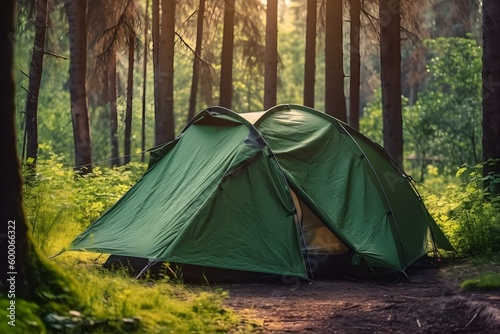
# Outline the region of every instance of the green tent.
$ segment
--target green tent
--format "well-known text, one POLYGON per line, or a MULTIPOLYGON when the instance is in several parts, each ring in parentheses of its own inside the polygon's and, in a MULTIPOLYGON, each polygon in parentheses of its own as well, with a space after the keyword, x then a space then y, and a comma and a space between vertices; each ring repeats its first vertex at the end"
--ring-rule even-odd
MULTIPOLYGON (((381 268, 402 271, 434 249, 454 250, 427 211, 407 175, 393 162, 382 148, 346 124, 313 109, 295 105, 281 105, 264 112, 238 114, 220 107, 209 108, 197 115, 174 141, 152 149, 149 167, 139 181, 114 205, 72 242, 70 250, 84 250, 149 260, 149 265, 160 262, 166 262, 247 272, 304 277, 313 277, 319 259, 332 258, 340 254, 347 255, 352 266, 364 264, 369 268, 381 268)), ((330 262, 327 270, 336 272, 335 263, 330 262)))

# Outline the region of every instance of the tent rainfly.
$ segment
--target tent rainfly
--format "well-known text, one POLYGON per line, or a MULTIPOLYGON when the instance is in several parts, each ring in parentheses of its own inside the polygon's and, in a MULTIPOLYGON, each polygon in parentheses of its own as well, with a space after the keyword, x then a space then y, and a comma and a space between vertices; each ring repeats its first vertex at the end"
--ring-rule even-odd
POLYGON ((71 243, 69 250, 83 250, 143 259, 148 266, 165 262, 210 269, 224 269, 229 276, 237 272, 293 276, 312 279, 316 273, 343 273, 346 269, 334 261, 322 261, 326 259, 347 258, 349 268, 364 267, 375 273, 378 269, 402 272, 418 260, 437 248, 449 251, 453 248, 426 209, 409 176, 392 161, 384 149, 344 123, 323 113, 307 107, 295 105, 280 105, 263 112, 238 114, 222 107, 212 107, 196 115, 175 140, 152 149, 148 170, 125 195, 71 243))

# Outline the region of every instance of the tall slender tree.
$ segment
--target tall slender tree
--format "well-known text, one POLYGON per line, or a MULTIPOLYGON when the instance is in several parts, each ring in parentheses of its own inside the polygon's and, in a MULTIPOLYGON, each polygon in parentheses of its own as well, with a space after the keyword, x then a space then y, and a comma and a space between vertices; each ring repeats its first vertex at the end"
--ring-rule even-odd
POLYGON ((278 5, 278 0, 267 0, 266 17, 266 41, 264 59, 265 70, 264 79, 264 109, 268 109, 276 105, 277 97, 277 66, 278 62, 277 41, 277 37, 278 29, 277 25, 278 5))
POLYGON ((132 123, 132 105, 133 101, 134 63, 135 41, 135 35, 130 35, 128 39, 128 58, 127 93, 126 102, 125 125, 124 152, 124 164, 128 164, 131 160, 131 145, 132 123))
POLYGON ((400 5, 399 0, 379 0, 380 47, 381 76, 383 123, 384 147, 392 158, 403 168, 403 143, 402 120, 401 87, 401 68, 400 5))
POLYGON ((220 88, 219 105, 227 108, 231 108, 232 99, 233 63, 234 39, 234 28, 235 6, 235 0, 225 0, 224 3, 223 39, 221 57, 221 65, 220 88))
POLYGON ((199 0, 198 10, 197 17, 197 26, 196 39, 195 54, 193 58, 193 69, 191 87, 189 105, 188 113, 187 122, 194 117, 196 106, 197 97, 198 89, 198 84, 200 73, 200 61, 202 49, 203 31, 205 10, 205 6, 206 0, 199 0))
POLYGON ((158 143, 156 137, 156 109, 159 104, 160 91, 159 87, 160 77, 160 63, 159 59, 160 31, 160 0, 152 0, 152 5, 151 9, 152 13, 152 30, 153 52, 152 51, 153 59, 153 64, 154 86, 154 95, 155 117, 155 145, 159 144, 158 143))
POLYGON ((161 14, 159 39, 158 62, 156 65, 158 69, 156 82, 157 96, 155 100, 155 143, 158 145, 173 140, 175 136, 174 115, 173 73, 174 69, 174 53, 175 31, 175 18, 176 0, 161 0, 161 14))
POLYGON ((147 76, 147 68, 149 48, 148 34, 149 24, 149 0, 146 0, 145 18, 144 31, 144 40, 143 63, 143 78, 142 101, 142 106, 141 129, 141 162, 145 162, 146 138, 146 108, 147 76))
POLYGON ((346 104, 344 90, 343 52, 342 28, 343 22, 342 18, 343 8, 343 0, 326 0, 326 16, 325 47, 325 112, 333 116, 342 121, 347 122, 346 109, 346 104))
POLYGON ((483 119, 482 123, 483 129, 483 159, 486 163, 484 166, 483 173, 485 177, 485 187, 491 187, 491 192, 495 195, 500 195, 500 183, 491 183, 490 174, 500 174, 500 147, 499 143, 500 133, 500 64, 498 60, 500 57, 500 45, 497 38, 500 34, 500 2, 493 0, 483 0, 483 54, 482 58, 483 66, 482 76, 483 80, 483 97, 482 101, 483 113, 483 119))
POLYGON ((356 129, 360 128, 359 127, 360 90, 360 28, 361 30, 360 20, 361 4, 360 0, 350 0, 350 17, 351 21, 350 26, 350 72, 349 97, 350 101, 349 106, 349 125, 356 129))
POLYGON ((315 81, 316 59, 316 36, 317 14, 317 0, 307 0, 306 36, 305 56, 304 77, 304 85, 303 102, 305 106, 314 107, 315 97, 315 81))
POLYGON ((31 61, 28 91, 28 96, 26 104, 26 124, 27 142, 26 159, 30 166, 35 166, 38 154, 38 97, 40 88, 43 69, 43 62, 45 46, 45 39, 48 15, 48 0, 39 0, 36 4, 35 35, 31 61))
POLYGON ((67 0, 65 4, 66 8, 69 26, 70 54, 69 82, 71 99, 71 108, 73 128, 75 152, 75 168, 84 174, 92 171, 92 151, 90 127, 89 117, 87 105, 86 80, 86 63, 87 59, 86 26, 87 0, 67 0))
MULTIPOLYGON (((112 167, 121 165, 121 160, 119 151, 118 128, 118 119, 117 96, 117 60, 116 49, 112 46, 113 42, 109 40, 108 45, 106 73, 107 73, 107 91, 109 110, 111 157, 110 163, 112 167)), ((117 24, 117 19, 111 3, 110 1, 104 1, 105 5, 109 12, 106 17, 107 25, 106 29, 110 29, 117 24)))

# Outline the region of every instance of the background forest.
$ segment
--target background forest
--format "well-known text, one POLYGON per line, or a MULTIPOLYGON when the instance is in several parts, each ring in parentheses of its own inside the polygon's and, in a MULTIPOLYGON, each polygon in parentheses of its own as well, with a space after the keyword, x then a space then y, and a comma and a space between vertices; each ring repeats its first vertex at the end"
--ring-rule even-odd
MULTIPOLYGON (((381 1, 361 0, 340 1, 320 0, 187 0, 85 0, 73 1, 39 0, 31 6, 17 6, 15 32, 8 37, 14 44, 14 65, 17 147, 24 175, 23 195, 27 221, 34 243, 44 257, 56 254, 126 192, 147 169, 148 149, 176 138, 195 114, 217 104, 240 113, 267 109, 277 104, 303 104, 337 117, 383 146, 413 179, 431 213, 461 256, 498 263, 500 232, 499 159, 487 164, 489 158, 499 158, 497 129, 484 134, 485 123, 496 127, 498 109, 485 107, 485 87, 494 93, 499 84, 493 78, 485 83, 483 76, 484 53, 483 1, 453 0, 381 1)), ((72 277, 47 280, 33 299, 37 304, 48 303, 57 316, 78 308, 88 317, 114 319, 103 327, 124 330, 140 326, 159 333, 166 328, 187 332, 227 331, 239 321, 233 314, 222 309, 219 294, 195 294, 160 283, 151 290, 121 274, 105 275, 93 269, 96 254, 64 254, 51 260, 72 277)), ((61 318, 39 320, 38 316, 46 312, 27 302, 23 331, 65 325, 84 326, 61 318)), ((497 272, 493 284, 500 285, 497 272)))
MULTIPOLYGON (((349 3, 343 9, 341 36, 343 66, 335 72, 325 70, 325 46, 329 40, 326 21, 327 7, 325 1, 307 1, 316 9, 314 31, 307 31, 308 13, 305 1, 279 1, 276 8, 277 38, 275 60, 277 64, 273 94, 266 94, 265 81, 273 75, 266 68, 268 59, 266 55, 266 7, 260 0, 235 1, 230 56, 232 67, 230 76, 225 74, 225 33, 224 1, 184 1, 171 7, 174 27, 165 27, 167 18, 155 23, 155 12, 170 2, 122 1, 89 1, 85 29, 86 56, 85 71, 87 111, 90 126, 86 145, 90 147, 87 160, 79 162, 75 154, 83 130, 72 126, 70 87, 70 29, 63 2, 46 2, 46 8, 38 8, 47 20, 42 68, 37 112, 26 113, 30 68, 36 24, 34 8, 20 7, 16 35, 16 61, 19 152, 23 153, 23 160, 49 157, 53 153, 68 167, 89 163, 101 166, 121 165, 129 161, 144 161, 143 151, 177 136, 193 115, 213 105, 225 106, 237 112, 257 111, 281 103, 303 104, 331 114, 356 126, 359 118, 361 132, 383 145, 378 8, 375 2, 361 1, 359 28, 353 28, 349 3), (172 45, 163 47, 165 33, 156 37, 161 47, 153 48, 155 31, 173 29, 172 45), (327 73, 340 78, 343 89, 328 87, 336 95, 324 94, 332 79, 325 77, 327 73), (312 58, 306 51, 306 33, 314 39, 312 58), (351 88, 354 72, 358 72, 359 89, 351 88), (353 47, 351 29, 357 29, 358 45, 353 47), (265 106, 265 96, 274 94, 273 103, 265 106), (333 103, 334 111, 324 109, 328 103, 333 103), (170 62, 172 68, 164 70, 160 67, 170 62), (353 57, 361 61, 357 65, 349 60, 353 57), (338 95, 345 103, 335 102, 338 95), (168 81, 172 87, 162 87, 168 81)), ((463 163, 476 164, 481 161, 481 13, 479 3, 468 1, 413 1, 402 5, 402 53, 401 93, 403 98, 404 168, 423 182, 430 163, 446 174, 454 173, 463 163)))

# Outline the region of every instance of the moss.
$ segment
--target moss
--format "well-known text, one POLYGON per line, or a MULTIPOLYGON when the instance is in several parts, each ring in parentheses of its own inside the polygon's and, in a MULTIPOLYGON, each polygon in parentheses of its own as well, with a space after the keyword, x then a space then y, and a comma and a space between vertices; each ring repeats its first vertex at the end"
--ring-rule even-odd
POLYGON ((65 274, 58 268, 44 259, 31 241, 28 241, 29 247, 28 257, 30 261, 28 267, 30 271, 28 279, 28 283, 30 287, 36 287, 32 294, 32 301, 40 305, 44 305, 44 310, 46 313, 53 312, 66 312, 72 309, 82 309, 84 304, 81 296, 79 292, 80 288, 73 278, 65 274))
POLYGON ((0 309, 4 310, 9 308, 13 309, 12 315, 7 314, 7 320, 3 319, 0 323, 0 333, 18 333, 22 334, 29 333, 46 333, 47 331, 42 319, 42 311, 40 307, 34 303, 19 299, 15 299, 14 310, 11 303, 12 300, 4 297, 0 297, 0 309))

